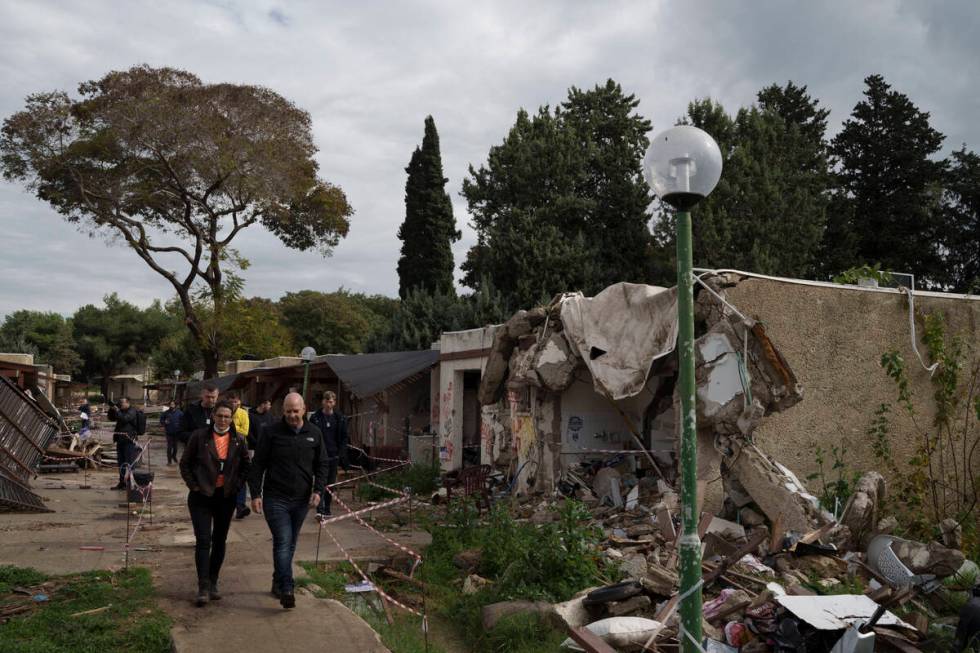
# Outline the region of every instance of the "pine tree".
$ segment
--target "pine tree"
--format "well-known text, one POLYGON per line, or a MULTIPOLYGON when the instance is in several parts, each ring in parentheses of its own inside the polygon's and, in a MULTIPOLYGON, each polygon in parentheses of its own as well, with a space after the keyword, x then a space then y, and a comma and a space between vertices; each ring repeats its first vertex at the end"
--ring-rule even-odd
MULTIPOLYGON (((723 158, 723 173, 718 185, 711 195, 697 206, 693 214, 694 256, 697 266, 742 269, 762 273, 802 277, 813 276, 825 222, 828 197, 825 146, 820 125, 826 114, 801 88, 789 83, 785 89, 769 87, 759 94, 761 107, 742 108, 732 119, 718 103, 707 99, 695 101, 689 107, 687 121, 712 135, 719 144, 723 158)), ((665 210, 654 232, 662 253, 672 255, 674 244, 674 223, 671 212, 665 210)), ((673 275, 662 272, 662 283, 673 282, 673 275)))
MULTIPOLYGON (((854 241, 853 259, 837 261, 838 266, 847 267, 863 264, 881 264, 882 269, 913 273, 921 285, 938 285, 944 275, 939 247, 941 226, 939 205, 945 162, 931 158, 940 148, 945 137, 929 125, 929 113, 919 110, 906 95, 893 90, 879 74, 865 78, 864 99, 858 103, 831 145, 831 152, 837 163, 838 194, 827 235, 854 241)), ((837 243, 825 240, 825 250, 833 250, 837 243)))
POLYGON ((522 109, 503 143, 491 148, 486 164, 477 170, 472 167, 462 185, 478 240, 463 265, 465 285, 478 290, 489 280, 511 306, 530 306, 549 299, 558 292, 579 290, 592 294, 617 281, 644 282, 648 277, 648 189, 641 172, 641 160, 647 145, 649 122, 634 112, 639 103, 612 80, 587 92, 571 88, 566 102, 555 110, 542 106, 534 116, 522 109))
POLYGON ((438 135, 432 115, 425 119, 424 135, 421 147, 416 148, 405 170, 408 174, 405 197, 406 217, 398 232, 398 238, 403 242, 397 268, 399 277, 399 295, 404 299, 412 289, 454 293, 453 273, 454 263, 451 245, 462 236, 456 228, 451 202, 444 188, 449 179, 444 177, 438 135))

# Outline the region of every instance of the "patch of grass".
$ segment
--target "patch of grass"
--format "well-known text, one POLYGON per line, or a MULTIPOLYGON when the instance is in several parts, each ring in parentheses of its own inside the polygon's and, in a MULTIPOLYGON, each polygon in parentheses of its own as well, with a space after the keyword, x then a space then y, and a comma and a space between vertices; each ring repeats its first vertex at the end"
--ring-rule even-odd
MULTIPOLYGON (((31 612, 15 616, 0 629, 0 653, 51 653, 57 651, 71 651, 75 653, 106 653, 110 651, 124 653, 168 653, 171 649, 170 631, 171 620, 156 606, 150 571, 140 568, 117 572, 98 571, 69 576, 49 578, 34 570, 3 567, 0 571, 0 582, 12 585, 36 585, 40 582, 52 581, 49 601, 37 605, 31 612), (101 608, 109 606, 106 611, 72 618, 74 613, 101 608)), ((0 602, 10 602, 9 597, 2 597, 0 602)))
POLYGON ((327 567, 321 566, 317 567, 311 560, 299 563, 309 576, 296 579, 296 586, 305 587, 315 583, 320 589, 313 594, 318 598, 330 598, 341 600, 346 596, 345 585, 353 581, 354 570, 347 562, 334 566, 327 567))
MULTIPOLYGON (((413 464, 388 473, 380 474, 372 480, 379 485, 399 490, 409 489, 413 495, 427 497, 435 491, 438 485, 440 473, 438 469, 426 464, 413 464)), ((379 487, 362 483, 358 488, 358 497, 363 501, 376 501, 390 499, 396 497, 397 493, 387 491, 379 487)))
POLYGON ((10 593, 14 587, 27 587, 38 585, 47 580, 47 576, 32 568, 24 568, 7 565, 2 565, 0 568, 0 595, 5 595, 10 593))
POLYGON ((560 645, 568 636, 564 633, 557 630, 538 614, 515 614, 501 619, 494 628, 485 634, 480 650, 489 653, 552 653, 559 650, 560 645))

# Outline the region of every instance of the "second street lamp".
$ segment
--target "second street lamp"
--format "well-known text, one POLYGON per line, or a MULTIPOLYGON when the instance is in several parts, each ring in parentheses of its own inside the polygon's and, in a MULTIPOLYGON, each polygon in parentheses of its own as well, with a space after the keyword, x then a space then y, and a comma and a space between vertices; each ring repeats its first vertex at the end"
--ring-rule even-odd
POLYGON ((311 364, 317 355, 315 349, 312 347, 308 346, 303 348, 300 355, 304 363, 304 378, 302 392, 304 403, 307 403, 307 393, 309 377, 309 369, 311 364))
POLYGON ((717 143, 704 131, 692 126, 678 126, 660 133, 652 140, 644 161, 644 169, 651 188, 660 199, 676 209, 678 344, 679 369, 678 390, 680 396, 682 428, 681 441, 681 493, 682 535, 679 542, 680 556, 681 633, 679 637, 683 651, 692 653, 701 650, 702 633, 701 544, 697 529, 699 517, 696 513, 697 499, 697 459, 693 296, 692 227, 690 209, 711 192, 719 181, 722 168, 722 157, 717 143))

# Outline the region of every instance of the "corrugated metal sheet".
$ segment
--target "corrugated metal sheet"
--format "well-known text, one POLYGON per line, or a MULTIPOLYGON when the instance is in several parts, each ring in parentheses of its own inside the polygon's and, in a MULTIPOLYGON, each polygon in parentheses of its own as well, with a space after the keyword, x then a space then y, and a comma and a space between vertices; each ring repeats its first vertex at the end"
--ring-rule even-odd
POLYGON ((47 511, 39 496, 30 491, 29 483, 42 459, 44 452, 58 434, 58 426, 31 398, 6 378, 0 377, 0 508, 35 511, 47 511))

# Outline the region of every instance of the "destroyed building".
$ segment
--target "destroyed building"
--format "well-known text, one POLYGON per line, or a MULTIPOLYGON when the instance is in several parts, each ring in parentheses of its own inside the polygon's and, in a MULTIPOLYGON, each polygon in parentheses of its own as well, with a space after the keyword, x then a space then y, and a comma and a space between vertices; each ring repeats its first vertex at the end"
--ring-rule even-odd
MULTIPOLYGON (((865 471, 877 468, 864 434, 876 405, 894 399, 894 387, 878 363, 886 349, 896 349, 909 361, 916 360, 908 297, 904 291, 775 278, 743 273, 703 274, 696 305, 699 467, 706 509, 720 510, 724 497, 778 513, 790 506, 795 530, 821 520, 800 479, 815 471, 813 445, 844 444, 855 469, 865 471)), ((568 469, 590 455, 646 449, 652 453, 627 456, 642 473, 674 479, 678 428, 675 401, 676 359, 673 353, 675 307, 673 290, 618 283, 593 298, 563 294, 548 306, 519 312, 504 325, 442 335, 439 374, 433 379, 432 418, 444 470, 478 461, 511 473, 515 491, 554 491, 568 469)), ((976 341, 980 304, 977 298, 919 291, 914 296, 917 311, 943 311, 951 332, 976 341)), ((911 370, 911 382, 929 397, 928 375, 922 370, 911 370)), ((905 453, 913 446, 896 425, 897 452, 905 453)))

